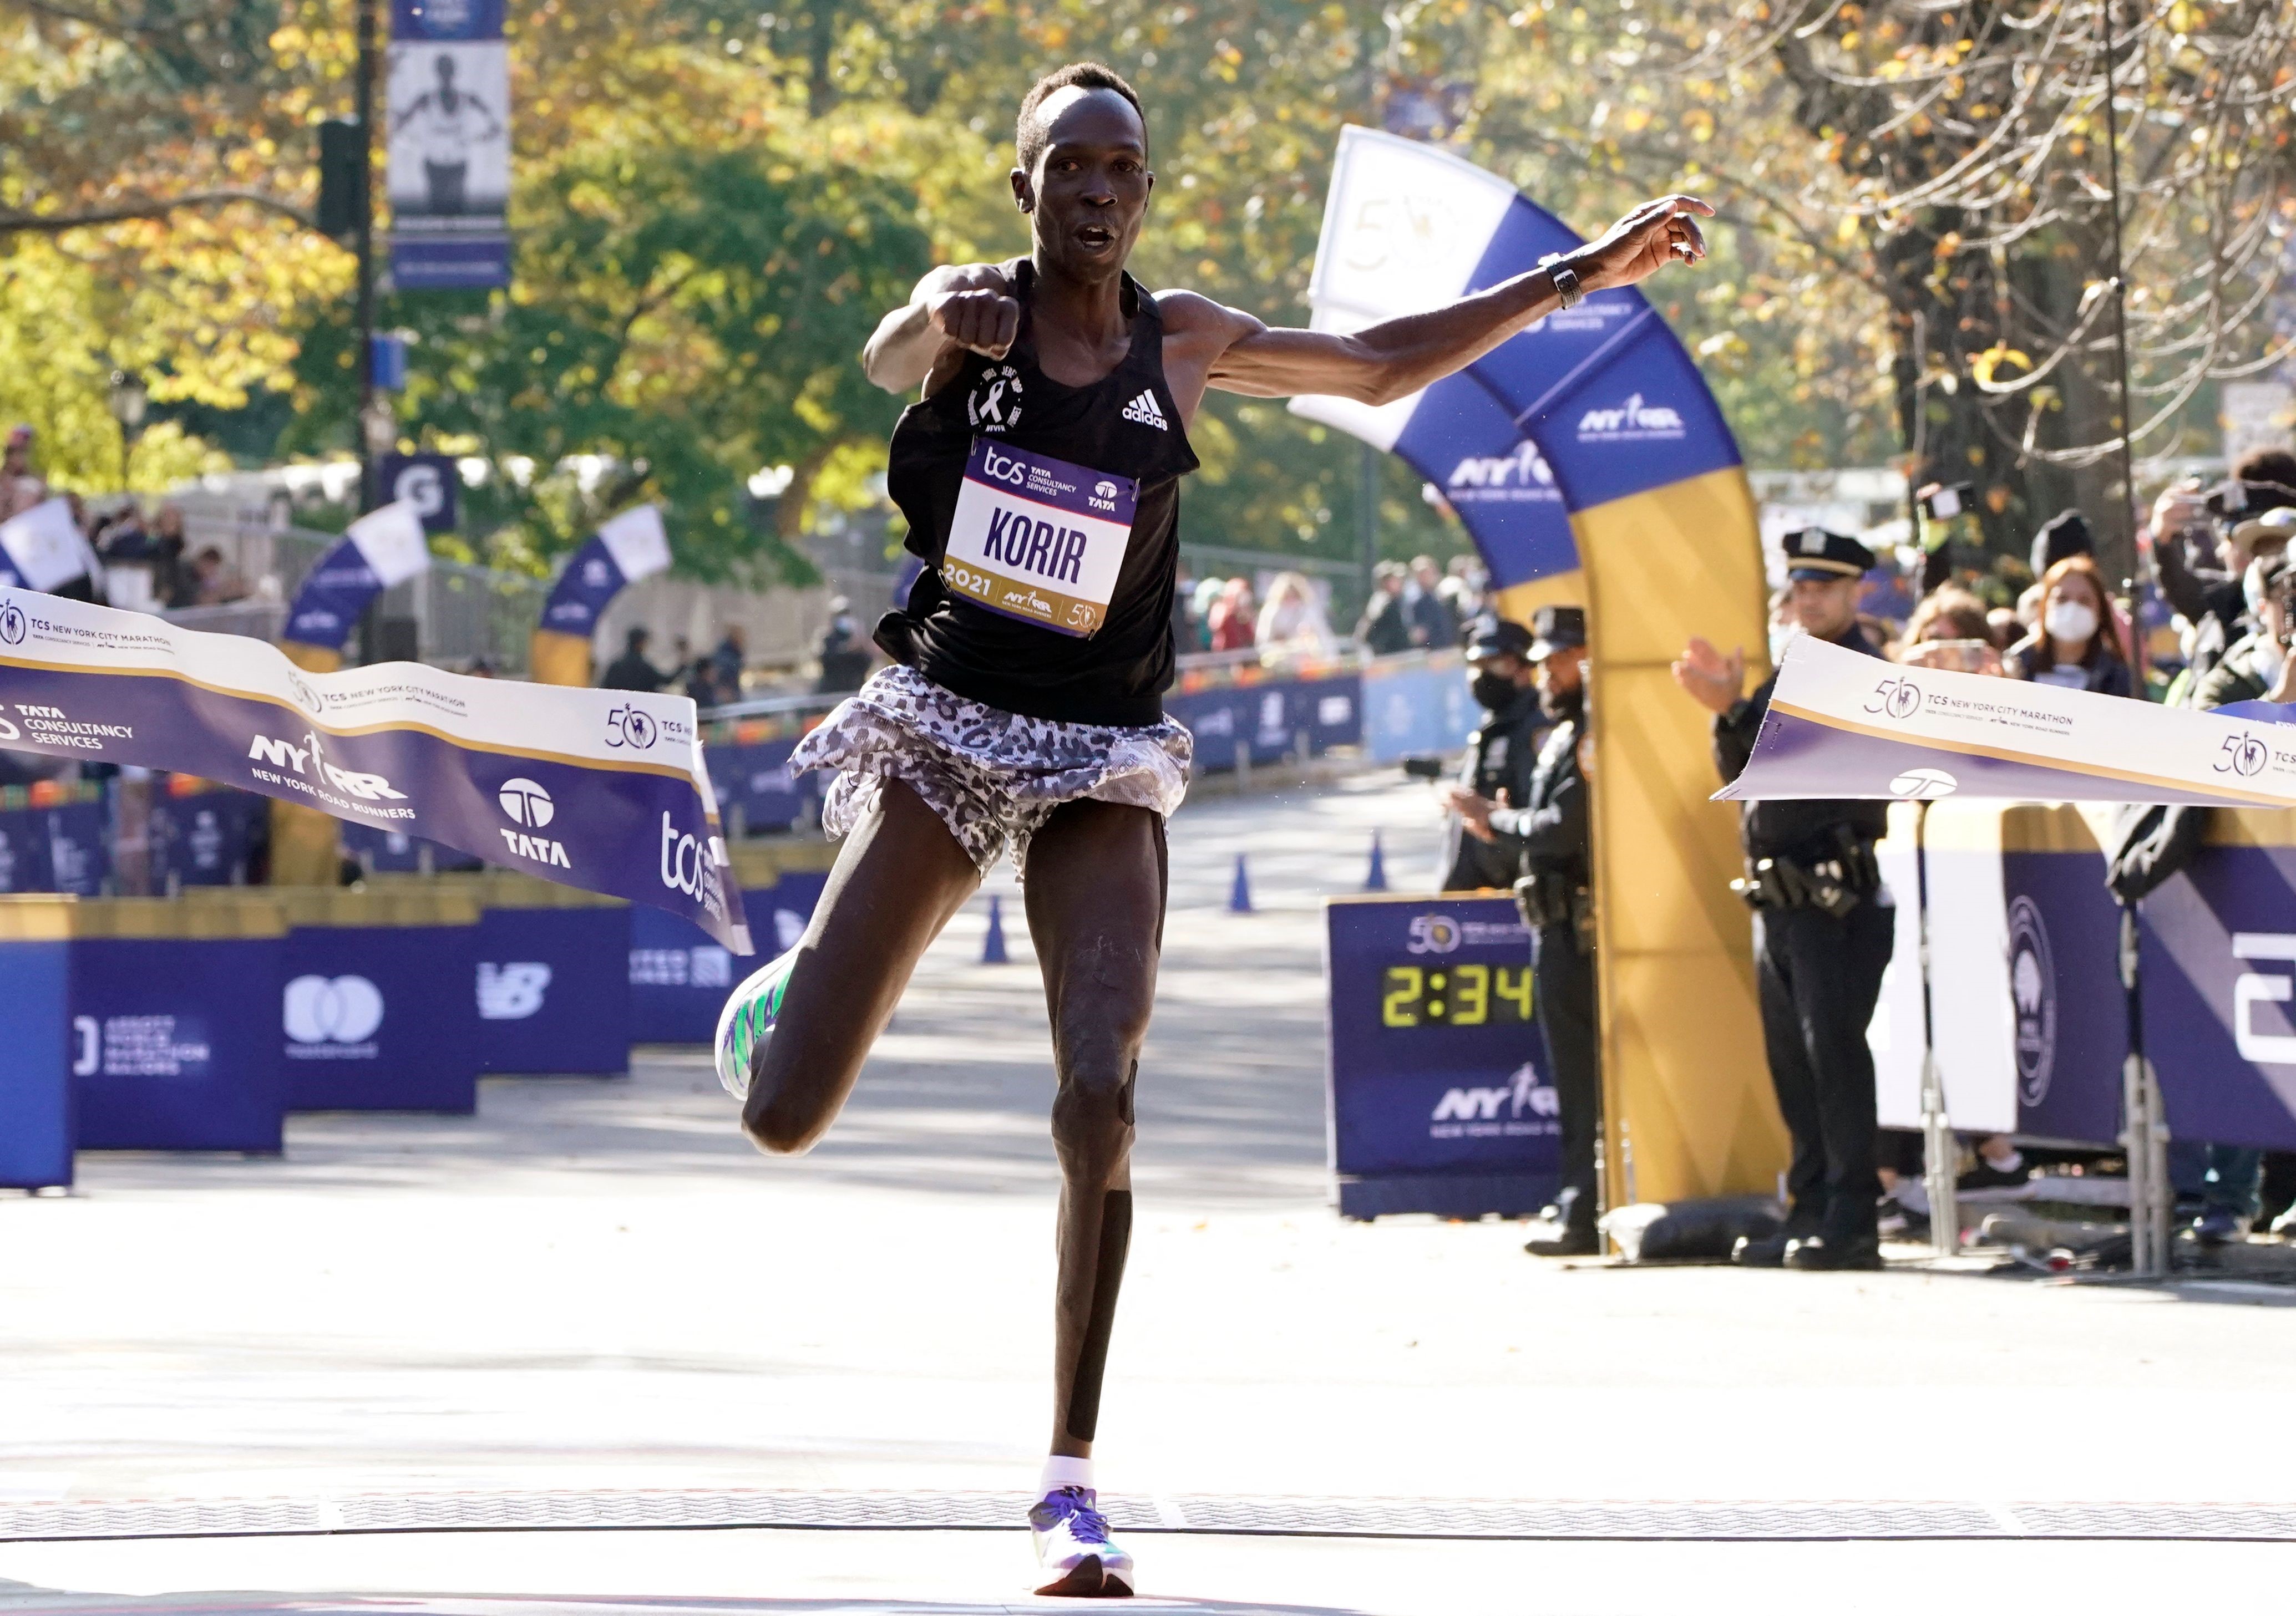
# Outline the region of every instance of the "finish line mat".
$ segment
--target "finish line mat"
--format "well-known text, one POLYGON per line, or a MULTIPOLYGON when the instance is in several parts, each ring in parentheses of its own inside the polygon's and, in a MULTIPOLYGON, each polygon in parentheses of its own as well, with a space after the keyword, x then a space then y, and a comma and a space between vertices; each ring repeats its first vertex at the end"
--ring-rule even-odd
MULTIPOLYGON (((1780 1541, 1898 1539, 2296 1541, 2296 1505, 2117 1503, 1560 1501, 1104 1495, 1102 1506, 1119 1532, 1376 1538, 1780 1541)), ((462 1493, 193 1500, 0 1504, 0 1542, 496 1531, 775 1529, 824 1530, 1021 1530, 1031 1498, 1020 1492, 636 1491, 462 1493)))

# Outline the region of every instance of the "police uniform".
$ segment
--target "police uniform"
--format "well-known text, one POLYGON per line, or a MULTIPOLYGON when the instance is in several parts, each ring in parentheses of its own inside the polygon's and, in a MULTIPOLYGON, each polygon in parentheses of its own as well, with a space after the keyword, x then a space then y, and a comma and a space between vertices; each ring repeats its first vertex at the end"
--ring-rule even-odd
MULTIPOLYGON (((1518 807, 1527 802, 1541 734, 1552 722, 1543 714, 1536 689, 1527 686, 1513 689, 1496 706, 1486 705, 1487 719, 1472 736, 1458 782, 1486 799, 1518 807)), ((1466 833, 1456 814, 1449 822, 1441 891, 1508 888, 1517 877, 1516 857, 1497 846, 1466 833)), ((1501 655, 1529 660, 1534 635, 1521 624, 1493 617, 1480 622, 1467 651, 1471 668, 1501 655)))
MULTIPOLYGON (((1534 1255, 1588 1255, 1598 1250, 1596 1177, 1600 1106, 1599 1023, 1593 931, 1588 790, 1578 754, 1585 723, 1582 698, 1546 735, 1520 807, 1497 811, 1490 816, 1493 844, 1515 863, 1517 898, 1534 935, 1535 1008, 1560 1106, 1562 1184, 1556 1202, 1546 1215, 1552 1227, 1528 1245, 1534 1255)), ((1585 645, 1584 613, 1576 607, 1541 608, 1533 621, 1537 637, 1528 654, 1532 661, 1585 645)))
MULTIPOLYGON (((1747 1266, 1879 1267, 1875 1204, 1879 1194, 1874 1065, 1866 1036, 1894 945, 1894 919, 1880 882, 1872 846, 1886 829, 1886 805, 1874 801, 1780 800, 1745 803, 1741 824, 1748 877, 1737 887, 1754 910, 1758 982, 1767 1054, 1779 1106, 1792 1137, 1789 1220, 1775 1237, 1741 1242, 1735 1259, 1747 1266)), ((1787 535, 1788 560, 1794 580, 1861 577, 1874 563, 1870 551, 1849 536, 1811 529, 1787 535)), ((1775 675, 1714 721, 1716 761, 1726 781, 1736 779, 1751 755, 1775 689, 1775 675)), ((1870 655, 1881 654, 1854 623, 1835 643, 1870 655)))

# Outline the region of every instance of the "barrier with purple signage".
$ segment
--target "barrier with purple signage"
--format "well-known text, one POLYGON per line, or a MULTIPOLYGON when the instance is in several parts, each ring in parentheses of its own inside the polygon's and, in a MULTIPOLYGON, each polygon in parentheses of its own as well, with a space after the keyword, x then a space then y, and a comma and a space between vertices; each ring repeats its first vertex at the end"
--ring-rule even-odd
POLYGON ((290 925, 279 1020, 290 1110, 387 1110, 469 1114, 476 1110, 480 1024, 472 983, 475 981, 480 910, 470 893, 417 889, 281 889, 277 894, 290 925))
MULTIPOLYGON (((717 1021, 731 989, 759 962, 738 960, 695 926, 673 915, 632 909, 629 973, 633 1041, 640 1043, 709 1044, 714 1037, 717 1021)), ((732 876, 741 891, 761 960, 795 945, 817 903, 836 853, 836 845, 819 840, 789 839, 731 844, 732 876)))
POLYGON ((1442 895, 1332 899, 1326 904, 1329 1145, 1341 1213, 1354 1219, 1410 1212, 1463 1217, 1531 1214, 1551 1201, 1559 1185, 1559 1111, 1535 1016, 1530 937, 1510 899, 1442 895))

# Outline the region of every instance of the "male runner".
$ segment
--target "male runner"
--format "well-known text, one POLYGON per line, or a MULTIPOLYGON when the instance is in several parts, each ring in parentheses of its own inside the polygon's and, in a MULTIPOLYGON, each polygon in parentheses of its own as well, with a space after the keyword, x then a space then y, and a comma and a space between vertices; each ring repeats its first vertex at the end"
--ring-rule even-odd
POLYGON ((1151 295, 1124 272, 1153 188, 1140 100, 1109 68, 1082 62, 1047 75, 1021 102, 1011 187, 1033 235, 1027 258, 936 269, 880 325, 863 354, 869 379, 891 391, 923 388, 892 437, 888 484, 927 571, 876 637, 896 660, 801 743, 794 764, 834 771, 824 825, 849 834, 806 936, 735 992, 721 1024, 718 1062, 752 1139, 773 1153, 807 1150, 832 1122, 924 949, 1008 848, 1023 869, 1027 910, 1046 988, 1057 1078, 1052 1130, 1062 1170, 1052 1449, 1031 1520, 1049 1593, 1129 1596, 1135 1570, 1097 1510, 1090 1459, 1112 1314, 1128 1244, 1134 1082, 1152 999, 1166 891, 1165 819, 1181 798, 1190 740, 1160 710, 1175 663, 1168 622, 1177 559, 1177 480, 1197 465, 1186 436, 1208 386, 1260 397, 1333 393, 1375 404, 1402 397, 1461 368, 1552 310, 1703 256, 1699 200, 1677 195, 1647 204, 1565 259, 1444 307, 1344 336, 1277 328, 1187 290, 1151 295))

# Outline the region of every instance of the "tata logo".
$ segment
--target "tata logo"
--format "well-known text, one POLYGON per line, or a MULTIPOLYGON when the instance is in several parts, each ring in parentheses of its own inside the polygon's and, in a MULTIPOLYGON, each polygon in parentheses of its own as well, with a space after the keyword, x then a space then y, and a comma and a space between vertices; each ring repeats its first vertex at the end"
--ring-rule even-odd
POLYGON ((608 715, 605 732, 605 744, 611 747, 641 750, 652 748, 660 734, 659 725, 652 715, 630 705, 614 708, 608 715))
POLYGON ((1021 396, 1024 389, 1019 371, 1009 363, 997 365, 986 371, 967 396, 968 422, 981 432, 995 433, 1005 432, 1018 424, 1021 416, 1021 396))
POLYGON ((500 1021, 528 1019, 541 1011, 553 975, 552 967, 543 962, 516 962, 498 963, 481 961, 478 967, 476 993, 479 1014, 482 1019, 500 1021))
POLYGON ((1413 918, 1408 926, 1406 949, 1413 954, 1449 954, 1461 945, 1463 935, 1457 921, 1447 914, 1426 914, 1413 918))
POLYGON ((2048 932, 2039 909, 2030 898, 2019 896, 2009 908, 2010 980, 2014 1014, 2014 1055, 2021 1105, 2037 1107, 2047 1098, 2053 1075, 2057 1031, 2056 985, 2048 932))
POLYGON ((705 863, 715 848, 693 836, 678 832, 668 812, 662 813, 660 873, 663 886, 699 900, 703 893, 705 863))
MULTIPOLYGON (((515 824, 536 832, 548 826, 554 818, 555 804, 548 791, 537 782, 521 777, 507 780, 497 789, 497 802, 503 812, 515 824)), ((562 842, 504 828, 499 830, 507 848, 516 856, 558 868, 572 868, 562 842)))
POLYGON ((1513 454, 1503 456, 1470 456, 1461 459, 1447 479, 1447 489, 1456 491, 1515 488, 1554 488, 1554 474, 1534 444, 1525 439, 1513 454))
POLYGON ((395 789, 384 776, 341 769, 325 758, 322 741, 315 730, 307 732, 300 747, 265 736, 252 737, 248 760, 293 773, 363 801, 406 800, 406 794, 395 789))
POLYGON ((1540 1083, 1533 1065, 1527 1062, 1516 1069, 1507 1086, 1453 1088, 1446 1091, 1431 1114, 1431 1122, 1497 1120, 1501 1105, 1510 1106, 1509 1116, 1521 1119, 1526 1113, 1543 1118, 1559 1118, 1559 1093, 1552 1085, 1540 1083))
POLYGON ((332 978, 308 974, 288 982, 283 993, 283 1031, 292 1044, 307 1048, 291 1052, 299 1056, 374 1053, 371 1041, 384 1019, 384 999, 373 983, 364 976, 348 975, 332 978))
POLYGON ((1671 407, 1646 404, 1641 393, 1631 395, 1620 408, 1592 408, 1584 412, 1577 430, 1581 441, 1624 441, 1683 437, 1685 426, 1679 412, 1671 407))
POLYGON ((1925 766, 1907 770, 1893 777, 1888 786, 1893 796, 1908 801, 1931 801, 1949 796, 1957 790, 1957 779, 1949 771, 1940 768, 1925 766))
POLYGON ((1112 501, 1118 496, 1119 490, 1116 484, 1107 479, 1102 479, 1095 484, 1094 492, 1101 500, 1112 501))
POLYGON ((27 620, 24 613, 12 600, 0 604, 0 642, 12 646, 21 644, 27 633, 27 620))
POLYGON ((991 447, 983 451, 983 472, 986 477, 1016 486, 1024 486, 1026 479, 1025 462, 1013 456, 1000 454, 991 447))
POLYGON ((1893 676, 1880 680, 1862 709, 1869 714, 1881 714, 1898 721, 1909 720, 1921 707, 1922 698, 1919 688, 1909 679, 1893 676))

